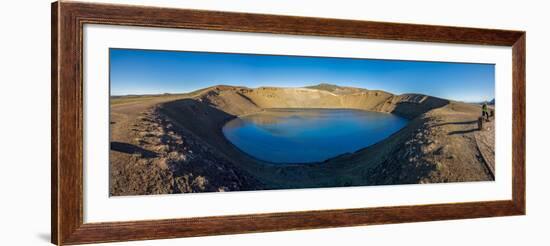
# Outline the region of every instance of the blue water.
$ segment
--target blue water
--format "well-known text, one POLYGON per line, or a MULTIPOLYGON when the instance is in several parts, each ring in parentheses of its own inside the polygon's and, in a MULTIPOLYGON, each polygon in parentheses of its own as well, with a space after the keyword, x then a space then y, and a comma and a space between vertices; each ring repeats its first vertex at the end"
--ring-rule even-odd
POLYGON ((346 153, 351 153, 383 140, 406 125, 408 121, 401 117, 392 114, 357 110, 341 109, 277 109, 275 110, 267 110, 262 112, 233 119, 223 127, 223 132, 226 138, 241 150, 257 159, 277 163, 298 163, 319 162, 346 153))

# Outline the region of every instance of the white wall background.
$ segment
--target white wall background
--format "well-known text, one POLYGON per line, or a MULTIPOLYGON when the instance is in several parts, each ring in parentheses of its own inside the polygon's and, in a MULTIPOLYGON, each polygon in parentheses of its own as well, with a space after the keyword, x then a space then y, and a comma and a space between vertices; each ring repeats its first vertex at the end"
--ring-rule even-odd
MULTIPOLYGON (((297 1, 288 0, 257 1, 235 0, 231 1, 125 0, 102 0, 106 2, 144 4, 188 8, 354 19, 526 30, 527 34, 527 126, 527 216, 360 227, 193 238, 111 244, 121 245, 291 245, 300 243, 307 245, 396 245, 405 243, 409 245, 512 245, 516 244, 549 245, 548 222, 550 218, 549 178, 550 164, 545 152, 548 138, 548 100, 549 78, 547 72, 550 36, 546 23, 550 21, 544 1, 485 1, 389 0, 368 2, 347 0, 329 1, 297 1)), ((0 190, 2 194, 0 205, 0 245, 48 245, 50 227, 50 0, 35 0, 30 1, 6 1, 0 10, 1 37, 0 42, 0 107, 1 111, 0 130, 0 190)))

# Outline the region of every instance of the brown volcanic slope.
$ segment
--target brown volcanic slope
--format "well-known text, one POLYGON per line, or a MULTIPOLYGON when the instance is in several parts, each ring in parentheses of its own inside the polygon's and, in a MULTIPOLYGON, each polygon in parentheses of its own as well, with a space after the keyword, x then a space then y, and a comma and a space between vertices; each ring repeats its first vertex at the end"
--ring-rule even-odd
MULTIPOLYGON (((193 93, 176 96, 161 96, 157 98, 112 105, 112 113, 118 121, 112 125, 111 142, 124 143, 140 149, 111 149, 111 195, 146 194, 293 188, 420 183, 493 180, 486 159, 494 158, 494 152, 487 158, 488 151, 480 152, 475 134, 479 134, 476 121, 480 113, 478 106, 417 94, 394 95, 386 92, 322 84, 306 88, 282 88, 264 87, 253 89, 243 87, 223 86, 210 87, 193 93), (224 137, 221 129, 225 123, 237 116, 258 112, 270 108, 345 108, 394 113, 412 120, 407 126, 383 141, 354 153, 342 155, 321 163, 305 164, 278 165, 257 160, 240 151, 224 137), (141 112, 141 116, 136 116, 135 112, 141 112), (134 128, 123 127, 129 124, 134 128)), ((494 138, 484 138, 484 150, 494 148, 494 138)))

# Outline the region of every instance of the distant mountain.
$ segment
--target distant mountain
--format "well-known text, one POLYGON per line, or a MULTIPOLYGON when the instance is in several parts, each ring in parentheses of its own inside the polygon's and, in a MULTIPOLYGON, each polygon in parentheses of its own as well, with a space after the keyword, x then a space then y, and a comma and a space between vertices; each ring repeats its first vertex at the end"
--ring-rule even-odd
POLYGON ((486 103, 489 105, 494 105, 495 103, 495 99, 493 99, 489 101, 486 100, 482 101, 464 102, 465 103, 478 105, 482 105, 486 103))
POLYGON ((369 90, 365 89, 352 87, 340 86, 332 84, 324 83, 320 83, 320 84, 309 86, 303 88, 314 89, 323 91, 327 91, 336 94, 351 94, 361 92, 365 92, 369 90))

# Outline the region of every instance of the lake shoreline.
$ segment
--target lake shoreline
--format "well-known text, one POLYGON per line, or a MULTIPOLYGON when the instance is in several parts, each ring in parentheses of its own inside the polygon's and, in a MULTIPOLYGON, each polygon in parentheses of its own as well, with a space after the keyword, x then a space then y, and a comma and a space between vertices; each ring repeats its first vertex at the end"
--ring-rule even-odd
POLYGON ((222 130, 223 134, 231 143, 244 152, 259 160, 283 165, 297 163, 319 163, 343 154, 356 152, 384 139, 405 126, 409 120, 390 113, 381 113, 373 111, 354 109, 270 108, 254 113, 236 117, 223 125, 222 130))

